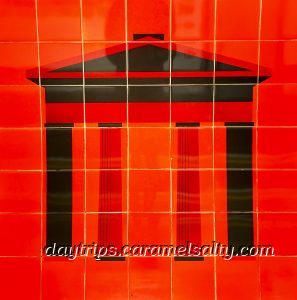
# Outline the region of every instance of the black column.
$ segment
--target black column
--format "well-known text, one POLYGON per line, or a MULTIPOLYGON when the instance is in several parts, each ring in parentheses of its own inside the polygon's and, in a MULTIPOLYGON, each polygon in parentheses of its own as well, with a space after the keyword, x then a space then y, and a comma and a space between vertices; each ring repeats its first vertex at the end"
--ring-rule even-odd
POLYGON ((253 227, 253 184, 252 161, 252 137, 253 123, 226 123, 227 137, 227 199, 228 221, 228 235, 229 245, 231 245, 238 249, 238 247, 243 245, 250 246, 254 244, 253 227))
POLYGON ((72 130, 73 124, 46 124, 46 139, 47 175, 47 211, 46 234, 46 239, 47 245, 51 245, 55 243, 63 246, 72 244, 72 130))

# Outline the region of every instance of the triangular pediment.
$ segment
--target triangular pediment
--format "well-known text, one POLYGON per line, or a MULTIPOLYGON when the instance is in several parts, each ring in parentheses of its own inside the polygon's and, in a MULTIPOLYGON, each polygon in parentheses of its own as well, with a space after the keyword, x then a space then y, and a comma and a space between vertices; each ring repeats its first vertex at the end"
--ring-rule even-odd
MULTIPOLYGON (((168 72, 169 68, 170 52, 167 48, 149 44, 147 44, 142 46, 133 48, 128 50, 128 54, 129 72, 168 72)), ((126 72, 126 51, 123 50, 115 53, 100 57, 86 60, 84 64, 84 72, 126 72)), ((208 72, 214 70, 214 60, 209 59, 184 53, 176 50, 172 50, 172 71, 197 71, 195 72, 203 71, 208 72)), ((217 61, 216 64, 216 70, 221 71, 246 71, 246 69, 241 67, 217 61)), ((81 62, 79 63, 70 65, 50 71, 52 72, 83 72, 83 67, 81 62)))

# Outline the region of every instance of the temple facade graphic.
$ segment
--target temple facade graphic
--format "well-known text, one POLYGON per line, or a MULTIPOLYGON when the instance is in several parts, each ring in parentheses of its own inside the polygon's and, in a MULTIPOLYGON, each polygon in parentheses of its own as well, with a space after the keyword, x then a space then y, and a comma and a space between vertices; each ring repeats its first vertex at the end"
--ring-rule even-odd
POLYGON ((98 163, 99 169, 99 181, 98 212, 100 212, 98 223, 98 244, 113 245, 120 247, 123 243, 122 236, 123 186, 122 169, 125 169, 123 146, 126 142, 121 130, 129 124, 170 124, 177 134, 177 201, 176 244, 184 244, 188 241, 201 245, 201 224, 199 220, 185 222, 192 213, 200 210, 199 155, 199 146, 200 140, 197 128, 203 123, 223 123, 226 129, 226 156, 228 244, 237 246, 254 244, 253 200, 253 87, 270 77, 268 71, 255 65, 219 55, 214 60, 214 54, 196 50, 184 45, 177 45, 161 41, 163 35, 135 35, 135 42, 108 47, 103 50, 85 54, 84 59, 74 57, 70 59, 29 71, 27 75, 30 80, 44 88, 45 95, 46 165, 47 208, 46 243, 51 244, 71 245, 73 232, 72 220, 73 202, 73 138, 72 134, 75 124, 83 123, 95 126, 99 135, 98 163))

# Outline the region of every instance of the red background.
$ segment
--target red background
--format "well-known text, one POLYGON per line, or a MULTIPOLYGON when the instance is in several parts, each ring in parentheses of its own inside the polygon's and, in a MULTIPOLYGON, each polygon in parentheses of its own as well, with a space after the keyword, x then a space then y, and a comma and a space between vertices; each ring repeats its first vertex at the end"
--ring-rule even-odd
MULTIPOLYGON (((0 6, 0 194, 0 264, 1 270, 0 291, 1 299, 85 299, 155 299, 229 299, 233 297, 241 299, 296 299, 297 266, 295 233, 297 229, 297 113, 297 20, 296 16, 297 4, 295 0, 218 0, 98 0, 0 0, 0 6), (91 259, 78 259, 72 262, 40 259, 44 237, 44 211, 45 189, 43 181, 45 164, 43 123, 44 119, 44 91, 26 78, 26 70, 104 48, 109 45, 126 41, 126 32, 128 41, 133 41, 133 33, 164 33, 165 40, 256 64, 270 69, 272 77, 254 89, 255 155, 254 183, 255 233, 257 244, 271 244, 275 247, 276 257, 226 261, 219 258, 209 258, 202 262, 172 262, 170 258, 132 258, 120 263, 109 262, 99 263, 91 259)), ((130 171, 130 194, 129 229, 130 244, 136 242, 167 243, 175 234, 171 229, 169 207, 170 176, 167 170, 159 171, 157 183, 152 169, 165 169, 170 167, 170 155, 174 155, 174 147, 170 147, 171 133, 174 141, 174 132, 165 124, 155 124, 155 128, 130 128, 130 167, 140 169, 130 171), (143 190, 147 191, 145 198, 140 198, 143 190)), ((202 192, 201 201, 203 241, 226 241, 226 213, 225 174, 220 169, 224 162, 224 129, 216 124, 214 131, 214 145, 212 145, 212 124, 204 124, 200 130, 205 144, 201 145, 202 192)), ((83 205, 84 193, 83 171, 75 170, 76 185, 74 207, 75 241, 84 240, 83 229, 86 225, 87 236, 93 236, 97 222, 91 214, 84 215, 83 205)), ((77 170, 83 168, 82 155, 84 148, 82 128, 78 125, 74 133, 76 144, 74 158, 77 170)), ((96 142, 89 131, 86 150, 91 152, 96 142)), ((87 208, 92 211, 93 196, 90 192, 87 208)), ((89 184, 96 174, 86 170, 89 184)))

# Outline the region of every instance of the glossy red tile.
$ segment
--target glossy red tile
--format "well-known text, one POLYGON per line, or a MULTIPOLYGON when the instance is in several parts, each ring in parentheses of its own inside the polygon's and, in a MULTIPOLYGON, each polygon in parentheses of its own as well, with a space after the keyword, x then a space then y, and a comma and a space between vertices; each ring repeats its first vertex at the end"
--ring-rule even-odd
POLYGON ((43 115, 43 111, 40 111, 41 105, 40 92, 40 88, 37 86, 0 86, 0 104, 2 108, 0 118, 0 127, 40 127, 41 123, 41 119, 43 115), (16 111, 16 106, 18 108, 16 111))
POLYGON ((198 261, 194 262, 188 261, 174 261, 172 268, 172 290, 174 299, 178 299, 181 300, 186 298, 189 299, 199 297, 210 299, 214 299, 215 295, 214 265, 214 258, 205 258, 204 261, 198 261), (207 285, 207 289, 205 288, 207 285))
MULTIPOLYGON (((237 253, 241 256, 240 253, 241 247, 251 247, 251 245, 257 246, 258 245, 271 245, 271 243, 266 243, 262 240, 258 239, 257 232, 259 226, 260 228, 260 224, 257 218, 257 214, 254 212, 234 212, 219 212, 215 214, 215 232, 216 242, 226 246, 229 245, 234 247, 233 256, 231 260, 238 260, 242 261, 251 260, 256 260, 258 257, 242 256, 243 257, 235 257, 237 253)), ((228 258, 225 254, 224 256, 218 258, 221 259, 228 258)), ((226 252, 221 252, 224 254, 226 252)))
POLYGON ((70 260, 66 257, 61 256, 59 257, 47 257, 43 247, 51 247, 48 251, 49 254, 53 253, 56 254, 59 247, 65 247, 71 245, 78 245, 84 243, 84 239, 86 224, 84 213, 74 213, 70 214, 69 212, 51 212, 48 209, 47 213, 42 215, 42 246, 43 256, 45 260, 61 262, 66 262, 70 260))
POLYGON ((170 213, 129 213, 129 244, 134 245, 170 245, 170 213))
POLYGON ((27 79, 27 73, 30 69, 38 67, 38 50, 37 43, 0 43, 0 53, 1 57, 5 57, 5 59, 2 59, 0 65, 0 85, 32 85, 32 82, 27 79))
POLYGON ((216 58, 218 62, 229 63, 235 66, 244 68, 245 67, 255 69, 257 70, 258 58, 258 48, 259 44, 258 41, 247 41, 243 40, 239 41, 230 40, 226 41, 220 41, 220 40, 216 42, 216 58))
POLYGON ((297 89, 297 85, 293 84, 285 84, 283 85, 274 84, 270 85, 260 85, 258 88, 259 92, 258 101, 258 126, 297 126, 296 107, 297 89), (278 101, 282 98, 281 102, 278 101))
POLYGON ((41 170, 42 166, 41 143, 41 129, 1 129, 0 132, 0 170, 41 170))
POLYGON ((41 269, 40 264, 40 258, 9 258, 0 258, 0 263, 2 274, 6 274, 1 276, 1 297, 9 299, 17 299, 25 297, 34 300, 40 299, 40 273, 41 269), (16 281, 18 284, 18 288, 15 287, 16 281), (30 274, 30 276, 27 275, 30 274))
POLYGON ((98 124, 90 124, 94 127, 89 126, 86 130, 86 165, 87 169, 110 170, 114 170, 125 169, 127 166, 127 128, 119 127, 125 125, 121 123, 100 123, 98 124))
MULTIPOLYGON (((83 84, 82 61, 82 47, 81 43, 70 43, 66 42, 41 43, 39 46, 40 56, 40 69, 41 85, 46 86, 51 85, 56 86, 81 85, 83 84)), ((34 82, 38 84, 37 80, 39 76, 38 70, 34 69, 31 69, 27 76, 34 82)), ((76 97, 72 101, 77 99, 76 103, 81 98, 79 94, 76 94, 76 97)), ((64 93, 60 95, 67 96, 64 93)), ((47 94, 47 90, 45 87, 45 91, 47 94)), ((67 101, 71 103, 71 100, 67 101)), ((66 100, 66 98, 61 100, 66 100)))
MULTIPOLYGON (((88 244, 97 243, 98 245, 102 245, 106 247, 112 245, 120 251, 122 247, 128 243, 127 238, 127 216, 125 213, 117 212, 103 212, 99 213, 88 213, 86 216, 86 226, 85 224, 86 232, 86 239, 88 244)), ((106 262, 102 256, 102 260, 98 261, 97 263, 104 263, 106 262)), ((123 259, 117 262, 122 263, 123 259)))
POLYGON ((296 284, 295 284, 297 276, 296 271, 296 258, 273 257, 269 258, 264 257, 260 259, 260 270, 261 296, 263 300, 270 299, 274 300, 277 299, 294 299, 296 294, 296 284))
POLYGON ((127 16, 128 36, 128 40, 133 40, 137 38, 136 34, 161 34, 166 41, 170 39, 169 33, 170 11, 170 4, 169 0, 157 1, 159 2, 153 1, 149 2, 145 0, 127 0, 127 16))
POLYGON ((221 40, 257 40, 258 36, 259 28, 260 0, 242 1, 239 6, 237 0, 217 0, 217 4, 216 39, 221 40))
POLYGON ((176 0, 172 0, 172 39, 177 41, 180 40, 210 40, 214 39, 214 11, 215 1, 209 0, 200 0, 196 1, 192 0, 188 1, 176 0))
MULTIPOLYGON (((203 245, 211 245, 214 238, 214 214, 210 212, 199 213, 188 210, 185 205, 179 209, 178 212, 174 212, 172 215, 172 228, 171 226, 172 234, 171 233, 173 244, 177 246, 179 245, 186 246, 188 242, 201 247, 203 245)), ((202 261, 195 261, 195 264, 202 264, 202 261)))
POLYGON ((82 41, 81 30, 81 9, 79 0, 64 0, 60 2, 45 0, 38 0, 37 20, 38 20, 39 37, 40 41, 82 41), (67 12, 67 15, 62 13, 60 12, 67 12))
POLYGON ((296 169, 297 165, 296 156, 297 146, 294 142, 294 137, 296 134, 296 128, 290 128, 286 127, 280 128, 265 128, 257 128, 258 134, 258 168, 263 169, 296 169))
POLYGON ((97 170, 88 170, 86 173, 86 211, 91 212, 127 212, 127 170, 107 170, 103 171, 97 170))
POLYGON ((171 291, 170 290, 171 286, 170 281, 170 274, 171 258, 146 258, 136 257, 130 259, 129 270, 130 283, 129 285, 130 297, 140 299, 159 298, 166 299, 170 298, 171 291), (145 268, 146 272, 142 272, 145 268))
POLYGON ((257 207, 257 190, 258 186, 257 177, 257 171, 255 170, 234 171, 232 172, 227 170, 214 170, 214 197, 215 201, 214 205, 217 212, 248 211, 255 211, 257 207))
POLYGON ((176 127, 171 129, 171 156, 172 158, 171 163, 171 167, 175 169, 212 169, 212 163, 213 152, 212 145, 212 129, 209 124, 189 123, 175 123, 176 127))
POLYGON ((84 190, 84 172, 76 170, 60 171, 55 171, 51 170, 44 174, 43 181, 45 185, 47 198, 46 199, 47 206, 43 205, 43 212, 60 213, 75 213, 84 212, 85 193, 84 190), (70 186, 69 181, 73 181, 70 186))
MULTIPOLYGON (((215 81, 216 84, 240 84, 238 85, 249 84, 254 87, 258 81, 261 82, 270 76, 269 71, 260 66, 258 71, 258 53, 259 43, 256 41, 231 41, 216 41, 216 51, 215 58, 216 62, 215 81)), ((243 118, 240 114, 240 109, 236 112, 232 112, 234 117, 239 114, 243 118)), ((218 104, 222 105, 219 99, 215 99, 217 107, 218 109, 218 104)), ((237 102, 244 102, 244 98, 238 98, 237 102)), ((229 102, 233 99, 226 100, 223 102, 229 102)), ((239 96, 239 92, 235 93, 235 95, 239 96)), ((236 107, 237 103, 231 103, 236 107)))
POLYGON ((40 212, 41 208, 42 198, 45 197, 44 191, 42 189, 43 174, 40 172, 8 172, 2 171, 0 174, 1 187, 0 190, 0 212, 40 212))
POLYGON ((180 204, 183 199, 188 199, 189 205, 193 204, 193 211, 198 212, 208 212, 213 211, 214 207, 213 202, 213 171, 205 170, 173 170, 172 173, 172 208, 173 212, 177 211, 180 204))
POLYGON ((236 260, 227 261, 220 257, 216 259, 216 265, 217 299, 226 299, 232 297, 239 297, 242 299, 259 299, 260 295, 259 286, 259 260, 248 261, 244 261, 236 260), (226 289, 226 286, 232 286, 232 289, 226 289), (240 278, 246 278, 243 280, 240 278), (233 279, 237 278, 237 280, 233 279))
POLYGON ((98 2, 94 0, 85 0, 82 2, 83 22, 83 32, 85 41, 125 41, 125 0, 114 0, 112 1, 106 0, 98 2))
POLYGON ((84 263, 85 263, 83 258, 78 258, 74 260, 59 260, 59 258, 47 258, 43 260, 42 277, 42 298, 45 299, 61 298, 68 299, 80 299, 84 297, 84 263), (66 282, 65 280, 65 274, 68 274, 66 282))
POLYGON ((129 130, 129 144, 130 150, 129 154, 130 164, 130 168, 141 169, 162 169, 170 167, 170 132, 169 128, 135 128, 131 127, 129 130))
POLYGON ((121 261, 117 262, 111 261, 97 261, 92 258, 88 258, 90 259, 86 259, 86 300, 92 300, 100 298, 104 298, 125 299, 129 297, 128 280, 129 276, 128 269, 128 261, 121 261))
POLYGON ((130 170, 129 175, 129 180, 130 184, 129 189, 129 212, 170 212, 170 172, 161 170, 130 170))
POLYGON ((4 12, 2 16, 0 26, 3 28, 9 28, 9 30, 2 30, 0 34, 0 41, 36 41, 37 35, 36 21, 35 2, 34 0, 24 1, 18 1, 2 0, 1 3, 1 11, 4 12))
POLYGON ((278 170, 274 171, 270 170, 258 170, 258 194, 257 196, 258 208, 260 212, 297 212, 297 208, 295 199, 296 191, 296 183, 297 177, 296 171, 286 171, 278 170))
POLYGON ((228 122, 224 123, 218 123, 219 126, 214 128, 214 169, 228 169, 236 171, 243 170, 250 170, 256 167, 256 155, 254 155, 256 151, 256 139, 257 141, 256 129, 251 122, 228 122))
POLYGON ((292 237, 291 233, 296 230, 297 224, 296 213, 284 213, 279 212, 275 213, 259 213, 259 244, 271 245, 274 249, 274 253, 276 257, 281 256, 295 256, 297 251, 296 250, 296 241, 292 237))
POLYGON ((2 213, 0 216, 1 231, 0 234, 1 239, 0 256, 39 256, 41 253, 40 245, 41 245, 41 214, 24 214, 18 213, 10 214, 2 213))
POLYGON ((260 41, 260 65, 268 69, 271 74, 271 78, 262 83, 264 84, 267 83, 282 83, 280 84, 289 83, 296 83, 296 54, 295 56, 297 45, 296 41, 260 41))
POLYGON ((264 0, 262 6, 261 35, 261 39, 272 40, 279 40, 286 39, 284 40, 296 39, 297 34, 296 27, 296 21, 294 13, 297 7, 295 0, 288 0, 284 2, 279 0, 264 0))

